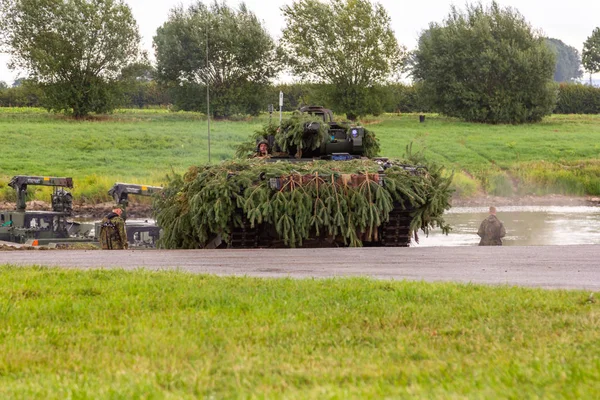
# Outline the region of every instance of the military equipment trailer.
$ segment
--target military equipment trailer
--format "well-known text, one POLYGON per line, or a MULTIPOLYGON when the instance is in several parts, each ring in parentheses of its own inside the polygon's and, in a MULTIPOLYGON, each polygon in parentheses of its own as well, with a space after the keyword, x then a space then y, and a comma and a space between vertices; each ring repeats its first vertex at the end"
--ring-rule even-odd
MULTIPOLYGON (((8 185, 16 190, 16 210, 0 211, 0 241, 41 246, 54 244, 59 245, 82 243, 98 244, 99 222, 77 222, 72 219, 73 204, 73 198, 70 192, 65 189, 73 189, 73 179, 69 177, 55 177, 18 175, 13 177, 8 185), (49 186, 54 188, 51 197, 52 211, 26 210, 27 190, 30 185, 43 186, 49 186)), ((143 220, 129 220, 126 225, 127 238, 130 246, 134 248, 154 248, 160 234, 160 228, 153 221, 143 220)), ((107 192, 123 210, 125 216, 129 195, 150 196, 161 191, 162 187, 125 183, 117 183, 107 192)))
MULTIPOLYGON (((152 196, 162 191, 163 187, 138 184, 124 183, 116 182, 107 193, 115 200, 116 205, 123 210, 122 218, 127 221, 125 226, 127 235, 127 239, 130 246, 140 248, 152 248, 156 247, 156 243, 160 236, 160 228, 155 222, 146 220, 127 220, 127 208, 129 204, 129 195, 146 196, 152 196)), ((97 233, 100 225, 96 222, 96 231, 97 233)))
POLYGON ((16 190, 16 209, 9 211, 0 211, 0 240, 17 243, 34 243, 38 245, 46 245, 50 243, 63 243, 94 242, 91 232, 94 225, 75 222, 70 219, 72 211, 72 195, 65 188, 73 189, 73 180, 69 177, 54 177, 18 175, 13 177, 8 185, 16 190), (51 197, 52 211, 26 210, 27 188, 32 185, 41 186, 49 186, 54 188, 51 197))

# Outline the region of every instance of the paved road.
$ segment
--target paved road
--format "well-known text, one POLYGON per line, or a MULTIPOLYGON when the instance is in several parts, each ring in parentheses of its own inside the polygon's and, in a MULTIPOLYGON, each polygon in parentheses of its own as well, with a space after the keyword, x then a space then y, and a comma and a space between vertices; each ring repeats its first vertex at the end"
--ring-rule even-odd
POLYGON ((196 273, 205 273, 223 275, 243 275, 265 277, 316 277, 367 276, 382 279, 468 282, 488 284, 503 284, 536 287, 600 290, 600 246, 596 245, 571 246, 439 247, 420 248, 284 249, 229 250, 174 250, 90 251, 79 250, 63 251, 0 251, 0 264, 58 266, 70 268, 120 268, 129 269, 144 268, 153 270, 174 269, 196 273))

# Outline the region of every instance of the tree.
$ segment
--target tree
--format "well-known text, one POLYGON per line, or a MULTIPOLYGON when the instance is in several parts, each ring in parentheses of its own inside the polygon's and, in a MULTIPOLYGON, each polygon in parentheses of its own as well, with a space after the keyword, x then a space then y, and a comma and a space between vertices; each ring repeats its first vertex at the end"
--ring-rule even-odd
POLYGON ((2 0, 0 27, 4 33, 4 44, 11 55, 11 67, 27 70, 31 80, 40 85, 44 93, 44 105, 48 110, 71 113, 77 118, 85 116, 92 112, 101 113, 111 111, 119 103, 121 93, 120 80, 122 69, 138 59, 140 38, 137 26, 130 9, 122 0, 2 0))
POLYGON ((377 88, 401 70, 405 53, 398 43, 390 26, 390 19, 384 7, 377 3, 373 4, 368 0, 332 0, 326 3, 318 0, 300 0, 281 9, 287 22, 283 31, 282 48, 284 60, 294 74, 309 82, 326 83, 330 86, 329 96, 331 104, 337 111, 346 113, 349 120, 370 113, 378 113, 382 108, 382 104, 376 99, 377 88))
POLYGON ((205 110, 206 84, 208 83, 211 94, 211 113, 219 118, 238 113, 257 113, 262 109, 266 109, 266 100, 260 95, 265 92, 269 81, 277 73, 276 48, 273 40, 254 14, 242 3, 236 12, 223 3, 214 2, 209 8, 198 1, 186 10, 181 6, 172 9, 167 22, 158 29, 154 41, 157 64, 158 79, 172 86, 176 102, 180 107, 205 110))
POLYGON ((554 74, 554 81, 559 82, 571 82, 577 80, 582 77, 583 73, 581 69, 581 59, 578 50, 571 46, 569 46, 560 40, 551 38, 546 38, 546 43, 554 53, 556 58, 556 62, 554 74))
POLYGON ((441 24, 432 23, 420 37, 418 47, 414 54, 412 73, 417 82, 422 82, 424 94, 436 111, 470 121, 493 123, 518 123, 539 121, 543 116, 551 114, 556 98, 556 91, 552 80, 555 64, 554 55, 540 35, 536 33, 518 12, 510 8, 502 8, 494 2, 485 10, 481 3, 468 6, 464 14, 453 6, 447 19, 441 24))
POLYGON ((592 83, 592 74, 600 72, 600 28, 595 28, 591 35, 584 43, 582 55, 582 60, 585 70, 590 73, 590 86, 592 83))
POLYGON ((17 86, 8 87, 2 89, 0 83, 0 107, 40 107, 40 100, 43 96, 40 90, 39 86, 25 79, 20 79, 20 84, 17 86))
POLYGON ((15 88, 22 86, 23 84, 26 80, 27 79, 19 77, 15 79, 12 84, 12 87, 15 88))

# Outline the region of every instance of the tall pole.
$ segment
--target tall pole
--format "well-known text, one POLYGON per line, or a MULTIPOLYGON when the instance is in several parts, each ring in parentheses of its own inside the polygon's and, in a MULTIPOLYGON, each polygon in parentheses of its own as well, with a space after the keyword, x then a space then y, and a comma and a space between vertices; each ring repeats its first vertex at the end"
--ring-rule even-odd
POLYGON ((206 87, 207 109, 207 119, 208 141, 208 163, 211 164, 211 159, 210 136, 210 106, 209 83, 209 58, 208 27, 207 25, 206 32, 206 87))
POLYGON ((279 96, 279 102, 280 120, 280 127, 282 122, 282 117, 283 99, 283 93, 284 92, 280 91, 279 96))

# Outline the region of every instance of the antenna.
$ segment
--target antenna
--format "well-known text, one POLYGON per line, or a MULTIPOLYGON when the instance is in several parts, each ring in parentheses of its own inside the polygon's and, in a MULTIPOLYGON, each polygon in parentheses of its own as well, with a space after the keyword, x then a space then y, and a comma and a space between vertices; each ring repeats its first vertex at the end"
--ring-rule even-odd
MULTIPOLYGON (((210 137, 210 106, 209 83, 209 45, 208 38, 209 40, 208 29, 208 25, 207 23, 206 32, 206 87, 207 109, 207 128, 208 150, 208 163, 211 164, 211 158, 210 137)), ((208 22, 208 17, 207 20, 208 22)))

